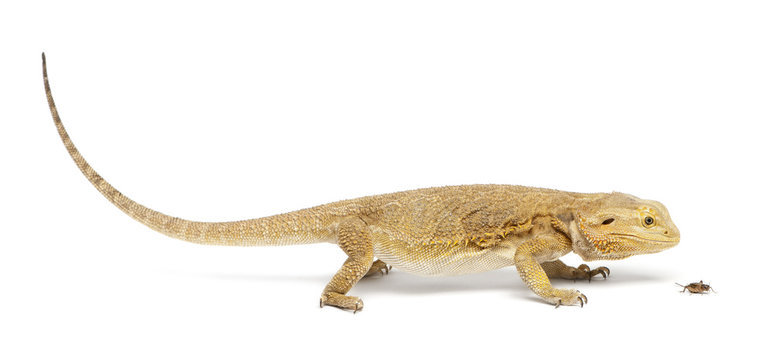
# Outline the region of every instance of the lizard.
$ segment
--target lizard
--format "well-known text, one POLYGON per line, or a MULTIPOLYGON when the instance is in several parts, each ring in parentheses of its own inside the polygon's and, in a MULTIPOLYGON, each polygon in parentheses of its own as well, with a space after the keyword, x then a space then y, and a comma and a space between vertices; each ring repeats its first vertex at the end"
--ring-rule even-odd
POLYGON ((607 267, 590 268, 586 263, 573 268, 558 259, 571 252, 578 254, 584 261, 624 259, 633 255, 655 253, 679 244, 680 234, 663 203, 618 192, 606 193, 580 193, 513 185, 468 185, 435 187, 350 199, 271 216, 239 221, 215 222, 193 221, 167 215, 139 204, 117 190, 90 166, 70 139, 56 108, 49 83, 45 57, 43 53, 43 74, 46 97, 58 133, 69 154, 82 173, 103 196, 124 213, 150 228, 167 236, 198 244, 236 246, 276 246, 327 242, 338 246, 348 257, 323 290, 319 304, 355 311, 363 309, 365 303, 358 297, 347 294, 362 277, 388 272, 391 267, 413 274, 429 276, 448 276, 481 272, 514 266, 523 282, 534 294, 553 305, 584 305, 589 299, 578 290, 552 287, 550 278, 587 279, 600 275, 606 279, 610 271, 607 267))

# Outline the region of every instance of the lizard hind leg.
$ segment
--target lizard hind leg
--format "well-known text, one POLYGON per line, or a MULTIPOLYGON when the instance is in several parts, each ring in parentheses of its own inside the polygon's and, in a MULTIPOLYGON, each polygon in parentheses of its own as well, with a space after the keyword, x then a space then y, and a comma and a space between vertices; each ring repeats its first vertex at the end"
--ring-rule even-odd
POLYGON ((355 217, 342 220, 338 230, 338 246, 346 253, 348 258, 324 289, 320 299, 320 306, 327 305, 357 312, 363 308, 363 302, 359 297, 345 295, 362 277, 364 277, 375 264, 373 260, 374 252, 371 235, 366 224, 360 219, 355 217))

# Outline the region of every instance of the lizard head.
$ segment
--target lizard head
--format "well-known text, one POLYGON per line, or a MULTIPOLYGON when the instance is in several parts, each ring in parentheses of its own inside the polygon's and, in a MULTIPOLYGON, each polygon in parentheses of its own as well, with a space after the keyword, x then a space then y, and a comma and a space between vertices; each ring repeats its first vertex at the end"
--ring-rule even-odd
POLYGON ((643 200, 630 195, 613 192, 576 209, 570 229, 574 252, 578 254, 586 261, 602 259, 622 259, 633 255, 654 253, 673 247, 679 243, 680 234, 678 229, 673 223, 665 206, 657 201, 643 200))

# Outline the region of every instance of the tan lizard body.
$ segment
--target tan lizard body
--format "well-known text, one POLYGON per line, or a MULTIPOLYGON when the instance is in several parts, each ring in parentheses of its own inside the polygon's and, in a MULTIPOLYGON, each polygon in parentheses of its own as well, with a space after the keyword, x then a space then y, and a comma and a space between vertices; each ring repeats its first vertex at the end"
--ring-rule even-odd
POLYGON ((587 298, 575 289, 558 289, 551 286, 549 278, 588 279, 599 274, 607 276, 608 268, 591 269, 584 264, 576 268, 565 265, 558 258, 570 252, 578 253, 584 260, 621 259, 633 255, 658 252, 676 245, 679 241, 679 233, 663 204, 620 193, 586 194, 510 185, 476 185, 429 188, 346 200, 284 214, 255 219, 229 222, 196 222, 169 216, 140 205, 119 192, 93 170, 72 143, 60 119, 51 94, 44 55, 43 60, 44 85, 52 116, 60 136, 69 153, 83 174, 111 203, 136 220, 165 235, 200 244, 244 246, 270 246, 326 242, 337 244, 349 257, 323 291, 320 303, 358 311, 364 306, 360 298, 345 295, 362 277, 386 270, 387 264, 411 273, 423 275, 454 275, 486 271, 514 265, 527 286, 540 297, 555 305, 583 304, 587 298))

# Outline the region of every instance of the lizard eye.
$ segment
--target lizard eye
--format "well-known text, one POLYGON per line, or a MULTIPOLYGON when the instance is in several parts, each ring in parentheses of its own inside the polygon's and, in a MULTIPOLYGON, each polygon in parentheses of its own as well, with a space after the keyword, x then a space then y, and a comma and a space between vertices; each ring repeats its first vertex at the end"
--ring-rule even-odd
POLYGON ((613 218, 611 218, 604 220, 602 223, 602 225, 607 225, 611 224, 614 220, 613 218))
POLYGON ((648 227, 654 225, 655 221, 653 217, 649 216, 648 216, 643 219, 643 221, 644 225, 648 227))

